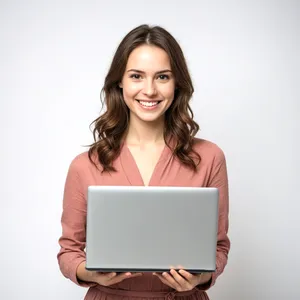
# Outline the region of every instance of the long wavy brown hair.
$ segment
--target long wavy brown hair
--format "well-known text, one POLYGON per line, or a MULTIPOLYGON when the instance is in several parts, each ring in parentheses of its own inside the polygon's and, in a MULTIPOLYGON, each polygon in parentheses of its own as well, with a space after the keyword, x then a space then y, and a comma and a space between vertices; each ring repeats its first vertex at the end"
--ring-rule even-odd
POLYGON ((184 165, 196 171, 201 158, 193 149, 193 143, 194 137, 199 130, 199 126, 193 119, 193 113, 189 104, 191 98, 194 91, 193 85, 182 49, 172 35, 162 27, 158 26, 141 25, 128 33, 121 42, 116 51, 102 89, 100 96, 102 107, 106 106, 106 111, 90 124, 94 125, 93 134, 94 142, 90 147, 88 153, 89 158, 92 163, 97 166, 99 162, 102 167, 102 172, 107 171, 115 171, 113 163, 120 153, 122 142, 125 136, 129 122, 130 115, 129 110, 123 99, 122 89, 119 86, 126 68, 127 63, 130 53, 136 48, 145 44, 157 46, 164 50, 168 55, 170 60, 171 68, 175 78, 176 89, 174 93, 174 99, 171 105, 165 113, 164 139, 166 144, 180 161, 184 165), (92 158, 96 154, 98 163, 92 158), (176 141, 170 146, 169 140, 176 141))

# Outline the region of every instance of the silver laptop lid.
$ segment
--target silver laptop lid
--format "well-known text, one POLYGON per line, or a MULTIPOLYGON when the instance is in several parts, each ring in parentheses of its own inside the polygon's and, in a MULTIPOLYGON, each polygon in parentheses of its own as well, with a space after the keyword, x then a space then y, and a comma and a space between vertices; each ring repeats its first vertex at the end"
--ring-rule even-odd
POLYGON ((86 260, 86 266, 88 270, 123 272, 131 271, 148 272, 158 272, 167 271, 171 268, 181 268, 194 273, 210 271, 215 271, 216 265, 216 254, 218 219, 218 188, 177 187, 89 186, 88 190, 86 260))

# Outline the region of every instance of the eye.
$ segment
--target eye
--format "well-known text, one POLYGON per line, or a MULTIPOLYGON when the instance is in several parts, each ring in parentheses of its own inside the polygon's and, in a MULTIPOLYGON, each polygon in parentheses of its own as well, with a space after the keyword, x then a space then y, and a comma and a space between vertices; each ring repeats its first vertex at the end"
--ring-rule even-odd
POLYGON ((161 80, 168 80, 169 78, 169 76, 165 74, 162 74, 157 77, 161 80))
POLYGON ((132 74, 131 73, 130 78, 136 79, 140 79, 141 77, 141 75, 139 74, 132 74))

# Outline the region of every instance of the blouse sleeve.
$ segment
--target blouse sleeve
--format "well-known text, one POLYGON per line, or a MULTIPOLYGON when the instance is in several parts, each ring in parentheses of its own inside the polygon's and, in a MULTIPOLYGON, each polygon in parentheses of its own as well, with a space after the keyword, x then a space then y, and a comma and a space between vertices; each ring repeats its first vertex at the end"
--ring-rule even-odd
POLYGON ((217 244, 216 263, 216 271, 212 273, 212 277, 210 281, 206 284, 197 286, 198 290, 207 290, 215 284, 216 280, 222 273, 227 263, 229 250, 230 250, 230 241, 227 234, 228 234, 229 220, 228 221, 229 207, 229 202, 228 181, 226 161, 223 151, 220 148, 214 159, 211 173, 208 185, 208 187, 214 187, 218 188, 219 192, 219 205, 218 228, 217 244))
POLYGON ((96 283, 85 282, 79 281, 76 275, 77 267, 86 260, 85 250, 86 236, 86 211, 87 209, 86 194, 83 188, 83 183, 79 173, 80 167, 76 159, 71 164, 68 171, 65 184, 63 200, 63 210, 61 219, 62 229, 62 236, 59 238, 60 250, 57 256, 60 269, 63 275, 78 285, 84 287, 90 287, 96 285, 96 283))

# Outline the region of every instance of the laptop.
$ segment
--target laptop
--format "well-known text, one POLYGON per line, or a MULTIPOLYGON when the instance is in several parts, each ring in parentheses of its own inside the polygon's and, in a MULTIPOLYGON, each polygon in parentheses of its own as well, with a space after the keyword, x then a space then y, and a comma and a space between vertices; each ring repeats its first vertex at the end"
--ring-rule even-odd
POLYGON ((216 254, 218 223, 218 188, 131 186, 90 186, 88 190, 87 205, 86 250, 86 269, 103 272, 161 272, 168 271, 172 268, 177 270, 181 268, 191 273, 213 272, 216 268, 216 254))

